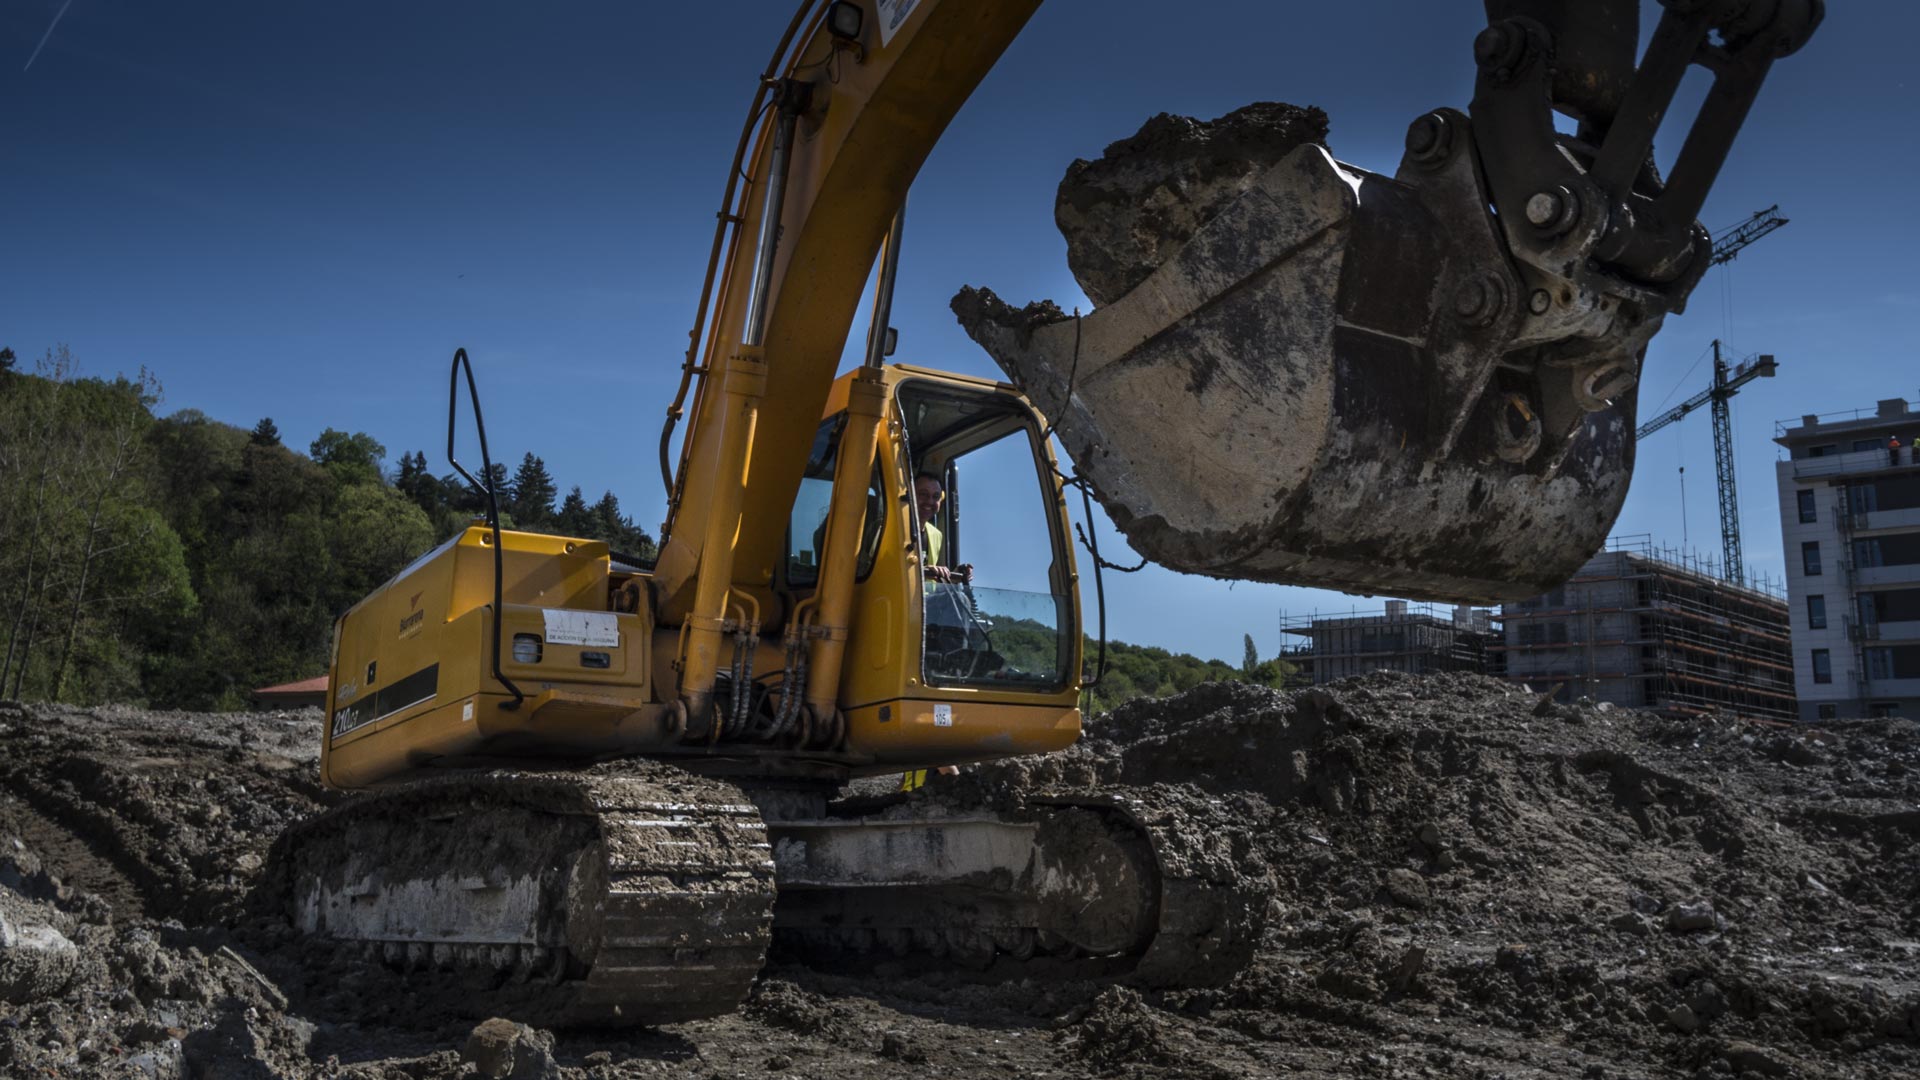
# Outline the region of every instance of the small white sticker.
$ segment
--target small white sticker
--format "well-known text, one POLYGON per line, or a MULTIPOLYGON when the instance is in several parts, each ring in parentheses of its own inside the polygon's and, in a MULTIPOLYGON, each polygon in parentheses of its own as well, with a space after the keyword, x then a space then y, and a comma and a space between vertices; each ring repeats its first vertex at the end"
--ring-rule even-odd
POLYGON ((878 18, 881 41, 883 46, 889 43, 899 27, 915 9, 920 0, 879 0, 876 13, 878 18))
POLYGON ((549 644, 573 645, 600 648, 615 648, 620 644, 616 613, 547 608, 543 610, 545 626, 545 641, 549 644))
POLYGON ((951 704, 934 704, 933 715, 934 726, 947 727, 952 726, 953 721, 951 704))
POLYGON ((468 701, 463 704, 462 711, 462 722, 470 722, 473 720, 475 710, 473 701, 468 701))

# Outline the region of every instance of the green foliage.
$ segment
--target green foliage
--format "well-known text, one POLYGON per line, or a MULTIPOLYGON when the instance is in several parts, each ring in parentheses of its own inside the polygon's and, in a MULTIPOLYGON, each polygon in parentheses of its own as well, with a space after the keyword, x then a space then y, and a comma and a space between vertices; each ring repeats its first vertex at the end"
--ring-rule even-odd
MULTIPOLYGON (((1295 667, 1278 659, 1255 663, 1250 671, 1218 660, 1204 660, 1185 653, 1174 653, 1161 648, 1113 641, 1107 642, 1106 671, 1097 687, 1089 692, 1086 708, 1093 712, 1105 711, 1136 697, 1166 697, 1207 681, 1246 681, 1277 688, 1283 686, 1295 667)), ((1090 640, 1085 645, 1086 669, 1091 678, 1098 655, 1098 643, 1090 640)))
POLYGON ((527 453, 509 485, 510 495, 502 509, 511 514, 520 529, 536 529, 551 525, 554 515, 553 501, 558 491, 541 458, 527 453))
POLYGON ((250 440, 254 445, 265 446, 277 446, 282 445, 277 426, 269 416, 261 419, 252 431, 250 440))
POLYGON ((365 433, 345 433, 329 427, 310 445, 310 455, 314 461, 329 469, 341 484, 381 483, 381 465, 386 453, 385 447, 365 433))
POLYGON ((584 535, 594 527, 593 517, 579 486, 575 484, 563 500, 555 520, 555 529, 559 534, 580 536, 584 535))
POLYGON ((1241 670, 1244 675, 1251 675, 1260 663, 1256 645, 1251 634, 1245 634, 1244 639, 1244 650, 1241 670))
POLYGON ((85 701, 123 695, 138 685, 144 639, 164 633, 194 611, 184 543, 159 509, 163 493, 147 447, 160 387, 148 373, 108 380, 80 378, 72 355, 63 347, 47 352, 31 376, 15 375, 0 403, 0 695, 85 701))

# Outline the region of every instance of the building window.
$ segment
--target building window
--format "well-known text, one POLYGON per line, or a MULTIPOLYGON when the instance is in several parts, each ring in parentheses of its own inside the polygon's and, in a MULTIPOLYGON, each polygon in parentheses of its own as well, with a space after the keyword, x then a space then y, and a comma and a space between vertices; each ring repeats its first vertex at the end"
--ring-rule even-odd
POLYGON ((1878 508, 1878 486, 1873 483, 1848 485, 1847 491, 1850 511, 1854 514, 1865 514, 1875 512, 1878 508))
POLYGON ((1852 452, 1858 452, 1871 451, 1879 448, 1885 444, 1879 439, 1855 439, 1852 444, 1852 452))
POLYGON ((1856 539, 1853 544, 1854 564, 1859 570, 1883 566, 1881 543, 1878 538, 1856 539))
POLYGON ((1868 705, 1868 715, 1873 718, 1888 718, 1900 716, 1900 706, 1898 702, 1873 702, 1868 705))
POLYGON ((1813 523, 1817 521, 1817 514, 1815 500, 1815 493, 1811 490, 1799 490, 1797 494, 1799 521, 1803 523, 1813 523))
POLYGON ((1816 594, 1807 596, 1807 606, 1808 624, 1810 629, 1825 629, 1827 625, 1827 618, 1823 595, 1816 594))
POLYGON ((1824 457, 1834 454, 1837 450, 1837 444, 1823 444, 1807 447, 1806 456, 1810 458, 1824 457))
POLYGON ((1833 681, 1830 657, 1830 651, 1826 649, 1816 649, 1811 652, 1813 678, 1813 682, 1817 684, 1829 684, 1833 681))
POLYGON ((1890 647, 1864 649, 1869 680, 1885 680, 1893 678, 1893 655, 1890 647))
POLYGON ((1824 703, 1817 706, 1817 718, 1821 720, 1828 720, 1837 719, 1837 703, 1824 703))
POLYGON ((1804 574, 1808 576, 1817 576, 1822 574, 1820 552, 1820 546, 1818 541, 1803 542, 1802 549, 1804 574))

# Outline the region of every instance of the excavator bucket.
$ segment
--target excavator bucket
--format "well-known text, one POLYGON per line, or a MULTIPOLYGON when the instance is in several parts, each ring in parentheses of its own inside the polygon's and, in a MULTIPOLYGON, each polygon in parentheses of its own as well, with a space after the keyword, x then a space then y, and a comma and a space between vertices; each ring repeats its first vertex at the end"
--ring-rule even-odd
POLYGON ((1627 492, 1634 442, 1634 388, 1646 342, 1675 303, 1673 292, 1591 273, 1553 274, 1510 258, 1463 114, 1443 110, 1416 123, 1404 164, 1391 179, 1335 161, 1324 146, 1325 115, 1269 103, 1207 123, 1162 115, 1096 162, 1075 162, 1055 208, 1075 274, 1096 309, 1071 316, 1046 301, 1016 310, 985 289, 965 288, 952 303, 961 323, 1053 422, 1073 461, 1134 549, 1169 568, 1205 575, 1452 601, 1488 602, 1529 597, 1565 579, 1603 543, 1627 492))
POLYGON ((1075 464, 1134 548, 1155 561, 1186 573, 1481 603, 1530 596, 1565 579, 1603 543, 1628 488, 1634 435, 1633 379, 1660 314, 1637 295, 1607 295, 1566 284, 1545 296, 1507 257, 1463 129, 1439 161, 1408 160, 1393 179, 1337 162, 1321 144, 1325 119, 1318 111, 1257 105, 1208 124, 1162 116, 1096 163, 1078 163, 1063 184, 1057 211, 1076 276, 1097 308, 1073 317, 1046 303, 1016 310, 985 290, 965 289, 953 303, 963 325, 1052 420, 1075 464))
POLYGON ((1824 16, 1823 0, 1667 4, 1644 52, 1637 46, 1638 0, 1487 0, 1488 25, 1472 43, 1478 71, 1470 114, 1443 108, 1415 119, 1392 178, 1339 163, 1326 151, 1324 113, 1269 102, 1208 122, 1161 115, 1096 161, 1074 163, 1055 203, 1072 270, 1096 309, 1081 318, 1044 302, 1016 310, 985 290, 965 289, 952 305, 963 324, 1052 420, 1080 472, 1136 550, 1167 567, 1200 574, 1451 601, 1490 602, 1526 598, 1563 581, 1604 542, 1627 492, 1633 457, 1635 396, 1646 345, 1668 312, 1678 312, 1714 255, 1697 215, 1773 62, 1803 47, 1824 16), (1653 139, 1690 64, 1705 67, 1714 81, 1665 176, 1652 165, 1653 139))

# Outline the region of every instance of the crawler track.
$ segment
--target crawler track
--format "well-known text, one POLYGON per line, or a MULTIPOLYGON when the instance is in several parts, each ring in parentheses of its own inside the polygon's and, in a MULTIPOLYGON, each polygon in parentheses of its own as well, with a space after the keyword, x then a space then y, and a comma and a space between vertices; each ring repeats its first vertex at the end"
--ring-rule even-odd
POLYGON ((306 933, 357 944, 425 981, 452 981, 475 1015, 506 1014, 545 1024, 660 1024, 725 1014, 742 1001, 765 956, 774 899, 773 868, 760 815, 739 788, 656 764, 629 764, 561 774, 494 773, 450 776, 371 793, 291 830, 274 846, 270 884, 292 925, 306 933))

